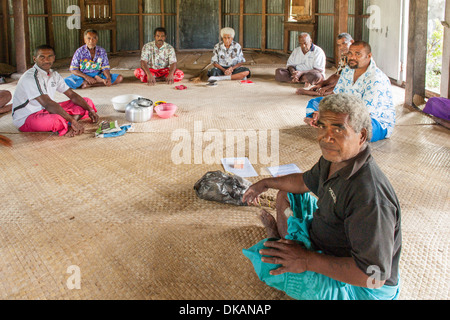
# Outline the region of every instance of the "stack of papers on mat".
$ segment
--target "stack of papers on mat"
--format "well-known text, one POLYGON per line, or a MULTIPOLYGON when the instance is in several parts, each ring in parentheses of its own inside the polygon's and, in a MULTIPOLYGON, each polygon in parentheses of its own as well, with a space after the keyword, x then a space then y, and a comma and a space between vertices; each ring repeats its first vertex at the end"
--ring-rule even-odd
POLYGON ((242 177, 253 177, 258 176, 257 172, 255 170, 247 157, 242 157, 240 158, 225 158, 221 159, 221 161, 223 165, 225 171, 236 175, 242 177))

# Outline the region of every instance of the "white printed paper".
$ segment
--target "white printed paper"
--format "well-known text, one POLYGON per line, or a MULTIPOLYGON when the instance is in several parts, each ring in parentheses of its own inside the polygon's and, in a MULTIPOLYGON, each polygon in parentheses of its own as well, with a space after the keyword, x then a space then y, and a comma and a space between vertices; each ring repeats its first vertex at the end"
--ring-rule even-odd
POLYGON ((223 165, 225 171, 236 175, 244 178, 247 177, 253 177, 258 176, 257 172, 255 170, 247 157, 243 157, 239 158, 225 158, 221 159, 221 161, 223 165))
POLYGON ((284 165, 271 167, 267 167, 267 169, 270 173, 274 177, 286 175, 295 173, 299 173, 303 172, 298 168, 298 166, 294 164, 288 164, 284 165))

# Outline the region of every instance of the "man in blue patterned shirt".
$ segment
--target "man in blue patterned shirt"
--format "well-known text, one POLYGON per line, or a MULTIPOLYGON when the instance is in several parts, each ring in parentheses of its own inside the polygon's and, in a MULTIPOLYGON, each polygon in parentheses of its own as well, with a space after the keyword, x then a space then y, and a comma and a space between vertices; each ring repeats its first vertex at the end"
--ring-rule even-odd
MULTIPOLYGON (((369 44, 363 41, 357 41, 351 46, 347 55, 348 59, 348 66, 344 69, 334 90, 334 94, 345 93, 355 95, 362 99, 369 111, 372 119, 373 135, 371 142, 373 142, 387 138, 391 136, 393 132, 395 124, 395 109, 390 80, 377 66, 372 57, 371 48, 369 44)), ((308 104, 306 111, 306 115, 305 122, 315 127, 317 115, 318 105, 321 99, 313 99, 308 104)))

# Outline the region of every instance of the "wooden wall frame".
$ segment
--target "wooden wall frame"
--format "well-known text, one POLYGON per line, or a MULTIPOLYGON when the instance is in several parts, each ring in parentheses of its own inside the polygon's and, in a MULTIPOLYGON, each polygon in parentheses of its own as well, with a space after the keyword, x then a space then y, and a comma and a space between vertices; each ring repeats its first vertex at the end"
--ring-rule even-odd
POLYGON ((407 70, 405 94, 405 105, 410 106, 414 106, 415 95, 425 99, 426 60, 427 46, 427 36, 428 14, 423 14, 428 12, 428 0, 410 0, 409 17, 408 51, 407 64, 407 70))
POLYGON ((450 0, 447 0, 446 3, 445 16, 443 24, 444 26, 443 52, 442 59, 442 63, 441 84, 440 93, 441 97, 450 98, 450 0))
POLYGON ((14 18, 14 39, 16 54, 16 68, 18 73, 23 73, 29 68, 30 64, 29 58, 30 56, 30 40, 29 35, 28 12, 28 0, 13 0, 14 18))
POLYGON ((0 32, 0 41, 2 41, 2 49, 0 52, 0 61, 4 61, 6 63, 10 63, 11 65, 11 60, 9 48, 11 48, 10 25, 10 17, 8 4, 8 0, 0 0, 0 4, 2 8, 2 15, 1 13, 2 20, 0 32))
POLYGON ((239 13, 226 13, 222 12, 222 0, 219 0, 220 18, 219 31, 223 26, 222 16, 239 16, 239 42, 242 48, 247 49, 253 49, 260 50, 263 52, 267 51, 272 52, 283 52, 283 48, 279 50, 267 48, 267 17, 272 16, 279 16, 284 17, 286 12, 280 13, 267 13, 267 4, 269 0, 259 0, 262 2, 261 7, 261 13, 245 13, 245 0, 239 0, 239 13), (244 27, 245 16, 261 16, 261 44, 260 48, 248 48, 244 47, 244 27))
POLYGON ((316 16, 317 6, 317 0, 311 0, 311 10, 312 14, 310 19, 303 22, 299 22, 289 21, 291 1, 289 0, 285 0, 285 9, 284 15, 285 19, 284 24, 284 35, 283 33, 284 41, 284 45, 283 52, 288 54, 290 45, 290 32, 293 31, 301 32, 305 32, 309 33, 313 41, 316 42, 317 32, 317 20, 316 16))

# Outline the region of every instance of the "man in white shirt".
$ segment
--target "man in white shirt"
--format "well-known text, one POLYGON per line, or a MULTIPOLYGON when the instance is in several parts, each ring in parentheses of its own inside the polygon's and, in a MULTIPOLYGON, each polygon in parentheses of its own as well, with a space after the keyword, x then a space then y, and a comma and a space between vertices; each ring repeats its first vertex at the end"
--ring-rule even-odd
POLYGON ((301 33, 298 38, 299 42, 299 46, 292 52, 287 62, 286 68, 278 68, 275 72, 275 80, 279 82, 284 82, 305 83, 305 87, 310 84, 314 85, 324 80, 325 76, 326 56, 323 50, 318 46, 313 44, 310 35, 307 33, 301 33))
POLYGON ((23 74, 18 83, 14 94, 12 112, 13 124, 22 132, 58 132, 60 136, 65 135, 71 137, 84 133, 84 126, 78 121, 88 117, 96 123, 99 118, 96 112, 97 111, 92 101, 88 98, 83 98, 69 88, 59 73, 51 69, 55 59, 54 49, 48 45, 43 45, 36 48, 33 57, 35 65, 23 74), (70 100, 62 103, 58 103, 54 101, 56 91, 65 94, 70 100))

